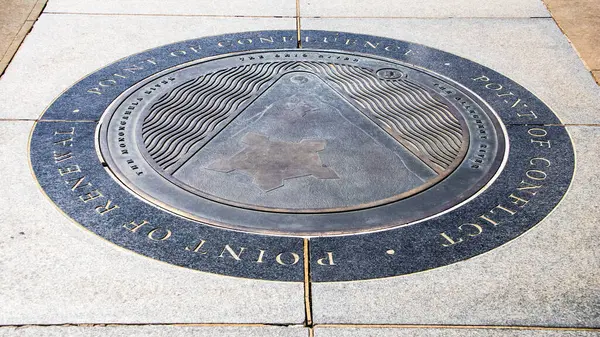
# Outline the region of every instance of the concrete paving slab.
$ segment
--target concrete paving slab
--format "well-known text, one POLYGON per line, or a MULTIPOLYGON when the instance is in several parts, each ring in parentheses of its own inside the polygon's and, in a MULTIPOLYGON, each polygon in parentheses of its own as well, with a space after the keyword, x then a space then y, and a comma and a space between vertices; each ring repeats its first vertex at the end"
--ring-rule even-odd
MULTIPOLYGON (((52 6, 34 28, 0 82, 0 126, 0 165, 6 184, 0 191, 0 285, 0 325, 97 323, 154 324, 147 326, 105 327, 110 330, 87 330, 101 327, 36 327, 0 328, 0 334, 30 336, 97 335, 254 335, 308 335, 307 329, 274 327, 187 327, 178 330, 155 323, 244 323, 301 324, 305 317, 303 285, 299 283, 255 281, 197 272, 150 260, 105 242, 68 220, 43 197, 28 169, 27 139, 32 122, 15 120, 34 120, 59 93, 90 72, 124 56, 174 41, 237 31, 267 29, 295 29, 295 19, 290 18, 211 18, 194 16, 228 15, 199 10, 194 14, 158 2, 156 12, 135 12, 135 2, 124 4, 113 2, 114 12, 99 2, 85 14, 89 3, 56 0, 51 6, 63 4, 70 14, 60 14, 52 6)), ((408 276, 370 281, 312 284, 315 323, 505 325, 560 326, 588 327, 600 324, 598 293, 600 286, 599 252, 594 228, 600 213, 595 196, 597 188, 595 158, 600 137, 600 127, 569 127, 574 139, 579 161, 573 189, 555 212, 523 237, 484 255, 443 268, 408 276)), ((421 43, 466 57, 507 75, 538 95, 569 124, 598 124, 600 120, 600 90, 552 19, 426 19, 302 19, 303 28, 350 31, 384 36, 421 43)), ((349 335, 463 335, 464 330, 326 329, 316 328, 316 334, 349 335)), ((504 16, 528 17, 539 10, 547 13, 539 1, 526 1, 522 7, 533 6, 525 10, 502 3, 504 16)), ((543 336, 536 331, 472 330, 464 336, 543 336)), ((588 336, 579 332, 544 330, 545 336, 588 336)), ((288 1, 263 10, 276 12, 289 6, 288 1)), ((450 14, 462 5, 456 2, 455 7, 443 5, 450 14)), ((495 9, 496 2, 477 6, 495 9)), ((248 16, 266 16, 272 14, 238 14, 248 16)), ((363 9, 349 8, 367 16, 363 9)), ((220 7, 207 2, 206 7, 220 7)))
POLYGON ((101 327, 97 326, 91 327, 80 326, 60 327, 36 327, 0 328, 0 336, 23 337, 70 337, 74 336, 83 337, 94 337, 98 336, 107 337, 119 337, 123 336, 134 337, 160 337, 164 336, 177 337, 191 336, 204 337, 303 337, 307 336, 306 328, 297 327, 274 327, 264 326, 242 327, 237 326, 231 327, 207 327, 179 326, 162 326, 107 326, 101 327))
POLYGON ((121 58, 147 49, 174 42, 194 38, 234 32, 267 29, 295 29, 295 20, 290 18, 278 19, 241 18, 172 17, 67 15, 43 14, 38 21, 0 80, 0 118, 11 119, 34 119, 64 90, 89 73, 121 58), (101 27, 111 27, 106 30, 101 27))
POLYGON ((546 3, 558 25, 564 32, 577 50, 589 69, 593 70, 600 69, 600 6, 596 0, 572 0, 568 1, 564 0, 545 0, 546 3))
POLYGON ((0 168, 4 183, 0 191, 0 272, 0 325, 102 323, 256 323, 301 324, 304 319, 303 283, 260 281, 220 276, 186 269, 158 262, 123 249, 105 241, 74 223, 56 209, 42 194, 32 176, 28 163, 27 145, 32 122, 12 122, 2 121, 0 125, 0 168))
POLYGON ((511 329, 462 329, 442 328, 438 329, 430 328, 315 328, 315 337, 356 337, 360 336, 381 337, 441 337, 452 337, 456 336, 465 337, 591 337, 599 335, 599 331, 580 331, 558 330, 533 330, 511 329))
POLYGON ((152 0, 148 1, 138 0, 121 1, 117 0, 96 0, 88 1, 66 0, 52 0, 45 9, 45 13, 85 13, 108 14, 130 14, 153 15, 184 15, 239 16, 294 16, 296 12, 296 2, 292 0, 280 0, 272 1, 262 0, 249 2, 241 0, 229 1, 199 0, 186 0, 182 1, 174 0, 163 1, 159 0, 152 0))
POLYGON ((598 295, 600 288, 600 252, 596 232, 597 222, 600 217, 600 203, 596 196, 598 190, 596 153, 600 135, 600 127, 568 127, 576 150, 577 163, 575 176, 570 190, 562 202, 545 220, 520 237, 492 251, 462 262, 429 271, 400 277, 368 281, 312 284, 313 318, 316 323, 469 325, 596 327, 600 325, 600 302, 598 295))
POLYGON ((387 17, 412 17, 416 18, 433 17, 437 18, 460 17, 549 17, 550 15, 541 0, 514 0, 504 1, 494 0, 490 1, 464 0, 437 1, 433 0, 412 1, 408 0, 378 0, 367 2, 335 0, 330 1, 308 0, 300 0, 301 17, 387 17))
POLYGON ((509 77, 535 94, 551 108, 566 124, 595 124, 600 122, 600 89, 571 46, 552 19, 362 19, 358 21, 354 19, 302 19, 302 29, 334 30, 383 36, 422 44, 456 54, 491 68, 509 77))

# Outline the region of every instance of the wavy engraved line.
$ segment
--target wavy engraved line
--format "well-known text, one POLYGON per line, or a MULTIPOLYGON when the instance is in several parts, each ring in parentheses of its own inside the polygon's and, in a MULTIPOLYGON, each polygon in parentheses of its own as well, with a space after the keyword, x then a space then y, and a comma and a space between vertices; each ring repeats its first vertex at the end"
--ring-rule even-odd
MULTIPOLYGON (((155 104, 152 108, 152 114, 147 116, 145 120, 144 127, 148 132, 166 123, 171 123, 172 121, 177 115, 173 115, 168 113, 175 103, 180 104, 187 104, 191 101, 194 101, 202 91, 214 84, 222 74, 227 72, 218 72, 213 74, 207 74, 198 78, 198 81, 193 86, 181 88, 177 88, 179 92, 168 100, 165 101, 159 104, 155 104), (160 116, 156 119, 153 115, 160 116)), ((230 69, 230 73, 236 69, 230 69)))
MULTIPOLYGON (((460 133, 460 124, 448 110, 440 110, 437 106, 437 101, 430 101, 427 96, 423 97, 426 92, 420 90, 416 92, 410 91, 401 91, 399 92, 390 86, 390 83, 399 84, 401 88, 405 88, 401 85, 404 80, 398 81, 380 81, 374 76, 363 71, 362 75, 374 86, 390 95, 390 98, 394 100, 398 103, 397 99, 399 98, 397 95, 404 93, 413 98, 403 102, 414 108, 427 110, 428 114, 419 114, 418 117, 427 119, 430 123, 434 124, 436 128, 442 128, 444 132, 451 132, 447 135, 451 137, 456 135, 456 131, 460 133), (444 119, 447 119, 448 123, 444 123, 444 119)), ((358 72, 357 68, 351 68, 350 71, 358 72)), ((456 138, 460 140, 460 137, 456 138)))
MULTIPOLYGON (((440 117, 444 119, 448 123, 455 125, 460 129, 460 124, 455 116, 447 110, 447 105, 432 96, 424 86, 422 86, 415 82, 412 82, 410 79, 402 78, 403 79, 389 80, 382 81, 382 83, 387 84, 391 84, 400 86, 410 91, 415 91, 419 94, 426 97, 420 97, 426 100, 422 103, 432 104, 431 105, 438 108, 440 113, 440 117)), ((367 70, 361 69, 357 69, 363 73, 370 74, 367 70)), ((421 99, 418 96, 417 99, 421 99)))
POLYGON ((396 102, 402 101, 394 107, 401 110, 405 108, 410 120, 429 133, 434 138, 438 141, 445 143, 443 147, 450 151, 460 151, 461 139, 461 134, 460 130, 452 130, 451 127, 439 120, 436 111, 427 104, 420 104, 414 100, 419 96, 390 88, 387 82, 374 81, 373 86, 387 94, 383 99, 390 99, 396 102))
MULTIPOLYGON (((174 95, 178 92, 176 90, 172 90, 164 94, 157 100, 155 104, 159 104, 163 102, 173 95, 174 95)), ((193 78, 181 84, 174 88, 180 87, 184 87, 191 86, 197 81, 201 79, 199 78, 193 78)))
MULTIPOLYGON (((429 123, 431 123, 439 130, 443 133, 442 137, 445 141, 446 137, 447 137, 454 142, 454 146, 460 148, 461 141, 460 136, 462 134, 460 129, 456 130, 446 124, 428 116, 416 112, 417 118, 425 118, 429 120, 429 123)), ((401 106, 405 104, 409 105, 403 97, 399 97, 397 92, 392 88, 389 87, 389 83, 383 82, 385 83, 381 83, 382 90, 390 95, 390 99, 394 100, 397 104, 401 106)), ((417 111, 421 109, 429 111, 434 118, 435 115, 435 110, 427 106, 417 107, 417 111)), ((413 114, 412 109, 409 113, 413 114)))
MULTIPOLYGON (((385 117, 377 113, 377 111, 373 109, 368 101, 364 101, 358 97, 356 97, 354 89, 350 86, 350 82, 346 82, 346 79, 340 78, 336 74, 330 73, 328 67, 324 67, 318 71, 323 70, 329 77, 327 78, 348 94, 355 102, 357 104, 365 110, 369 111, 380 119, 388 121, 387 125, 394 125, 394 128, 397 133, 405 133, 401 131, 403 127, 402 125, 396 125, 385 117)), ((410 135, 405 136, 399 141, 406 143, 407 146, 412 149, 416 149, 418 151, 423 153, 427 153, 427 151, 422 145, 424 142, 421 140, 416 139, 410 135)), ((317 67, 321 67, 320 63, 319 65, 314 65, 317 67)))
POLYGON ((404 79, 401 81, 395 81, 391 84, 398 85, 404 85, 409 89, 413 89, 418 91, 427 98, 427 101, 439 109, 441 113, 441 117, 447 122, 455 126, 460 130, 461 128, 460 123, 456 117, 449 111, 447 105, 441 102, 430 94, 427 89, 420 85, 408 79, 404 79))
POLYGON ((382 81, 370 71, 358 67, 320 62, 305 62, 289 61, 236 67, 205 75, 193 80, 187 81, 163 96, 154 104, 143 124, 143 138, 149 153, 164 170, 173 166, 186 154, 229 118, 233 111, 237 109, 276 74, 285 70, 301 68, 321 74, 344 91, 360 106, 377 116, 378 120, 396 133, 413 148, 427 157, 429 161, 443 168, 447 168, 457 156, 462 142, 460 124, 443 103, 439 102, 424 89, 411 82, 401 80, 389 81, 382 81))
MULTIPOLYGON (((229 72, 210 81, 208 85, 202 86, 201 92, 195 92, 195 97, 188 92, 187 96, 180 93, 173 93, 164 101, 159 113, 152 113, 147 116, 154 116, 153 121, 146 120, 146 124, 154 127, 151 133, 147 134, 148 129, 143 130, 145 141, 148 151, 158 164, 165 169, 176 163, 179 158, 227 119, 231 112, 235 110, 247 100, 259 87, 268 82, 279 69, 290 65, 295 62, 282 62, 271 64, 254 65, 249 68, 241 67, 243 74, 238 75, 238 71, 229 72), (157 116, 164 117, 167 113, 171 118, 157 118, 157 116), (155 141, 149 145, 148 140, 155 141), (185 107, 182 110, 182 103, 185 107)), ((189 90, 189 86, 183 89, 189 90)))
POLYGON ((149 119, 151 115, 146 117, 143 127, 146 135, 153 135, 152 131, 156 128, 166 123, 170 123, 172 119, 177 117, 177 114, 171 113, 172 107, 178 104, 187 104, 189 101, 194 99, 196 95, 207 87, 212 85, 221 75, 230 73, 236 70, 238 68, 233 68, 231 69, 225 69, 212 74, 207 74, 201 78, 201 81, 190 88, 185 88, 186 90, 181 92, 181 95, 177 95, 170 100, 161 105, 153 106, 151 110, 158 109, 156 113, 158 118, 149 119))
MULTIPOLYGON (((170 139, 168 133, 172 130, 178 130, 182 124, 184 124, 188 118, 196 113, 196 109, 206 104, 206 95, 217 88, 221 91, 228 89, 228 83, 237 75, 244 72, 247 66, 235 68, 229 72, 221 74, 213 79, 201 88, 197 88, 190 93, 189 98, 183 101, 173 102, 165 111, 170 117, 152 131, 155 141, 146 143, 150 154, 153 156, 164 147, 164 142, 170 139)), ((149 129, 145 132, 151 132, 149 129)))
MULTIPOLYGON (((175 149, 175 154, 162 163, 167 168, 177 163, 180 158, 176 156, 179 153, 185 154, 197 145, 211 132, 220 126, 222 122, 226 121, 230 115, 229 110, 234 111, 250 97, 250 94, 262 83, 255 83, 246 91, 248 92, 240 94, 244 96, 238 98, 234 95, 221 101, 219 106, 215 109, 213 106, 209 108, 212 112, 209 119, 204 118, 201 122, 195 121, 194 123, 196 131, 199 127, 201 133, 199 137, 197 132, 188 133, 187 137, 180 140, 175 149)), ((235 94, 239 94, 236 90, 235 94)), ((246 83, 247 88, 249 83, 246 83)))
POLYGON ((149 153, 153 158, 163 147, 165 142, 170 136, 170 131, 177 130, 177 126, 184 122, 187 116, 194 113, 194 107, 205 103, 205 94, 216 87, 221 87, 227 82, 228 76, 237 74, 239 72, 243 71, 244 67, 235 67, 208 77, 208 81, 204 81, 198 86, 187 91, 181 99, 170 101, 161 111, 162 117, 168 116, 165 118, 161 118, 150 128, 142 129, 145 136, 145 144, 149 153))
MULTIPOLYGON (((419 86, 407 79, 401 79, 397 80, 392 80, 380 81, 377 82, 393 91, 394 91, 393 85, 405 89, 409 94, 412 93, 416 94, 415 99, 429 109, 431 113, 441 119, 439 126, 444 128, 454 134, 462 134, 461 126, 458 120, 448 109, 446 105, 435 98, 423 87, 419 86)), ((357 69, 367 76, 369 73, 362 69, 357 69)))
MULTIPOLYGON (((195 118, 188 119, 183 126, 177 129, 186 131, 178 137, 173 137, 173 141, 168 151, 174 154, 188 152, 190 144, 201 140, 223 120, 229 116, 232 106, 246 98, 251 83, 260 78, 263 66, 259 67, 253 66, 247 73, 253 73, 252 77, 244 79, 239 79, 231 83, 223 93, 210 93, 207 97, 206 104, 199 109, 202 113, 196 114, 195 118)), ((166 165, 170 165, 173 160, 178 158, 174 155, 169 155, 160 163, 166 165)))
POLYGON ((456 118, 445 106, 441 107, 436 104, 437 102, 425 91, 418 88, 412 88, 409 86, 405 86, 406 82, 404 81, 397 81, 383 82, 382 85, 386 86, 392 90, 396 90, 399 94, 405 94, 414 98, 414 103, 421 104, 421 107, 430 111, 430 115, 433 119, 436 126, 445 128, 447 135, 451 137, 454 136, 460 143, 462 131, 460 124, 456 118))
POLYGON ((189 113, 194 112, 189 109, 183 109, 180 107, 194 107, 203 102, 204 95, 216 87, 223 86, 230 76, 234 76, 244 70, 244 67, 236 67, 228 70, 228 71, 209 77, 208 81, 204 81, 199 85, 187 91, 181 100, 172 102, 164 107, 164 115, 169 116, 165 119, 163 119, 153 128, 148 128, 147 132, 153 131, 153 137, 162 136, 165 130, 157 130, 162 129, 166 126, 171 127, 176 126, 180 121, 184 117, 189 113))
MULTIPOLYGON (((404 135, 404 139, 409 141, 413 146, 415 148, 421 152, 427 154, 432 151, 427 140, 423 139, 423 137, 428 135, 415 134, 408 132, 410 128, 410 124, 406 124, 404 120, 392 119, 391 121, 388 117, 384 117, 387 115, 386 109, 377 108, 377 103, 372 100, 370 96, 361 94, 359 89, 352 88, 357 84, 352 82, 347 82, 348 78, 342 78, 337 75, 341 74, 331 72, 331 66, 329 67, 323 67, 329 74, 329 75, 342 81, 337 81, 343 86, 353 99, 361 103, 362 106, 373 113, 396 125, 397 131, 399 134, 404 135)), ((433 160, 438 165, 443 164, 433 160)))
POLYGON ((164 112, 164 109, 172 106, 173 101, 177 101, 181 103, 189 101, 193 95, 212 83, 222 75, 235 71, 235 67, 230 69, 224 69, 214 73, 210 73, 200 77, 201 81, 197 82, 192 88, 176 88, 182 92, 179 93, 170 100, 152 107, 153 111, 155 108, 158 116, 160 114, 159 118, 154 118, 150 119, 150 115, 146 117, 144 125, 147 131, 151 131, 157 125, 164 123, 175 116, 164 112))
POLYGON ((163 135, 165 129, 177 124, 183 111, 177 109, 177 107, 192 104, 196 104, 201 97, 203 91, 210 87, 211 84, 218 80, 218 77, 211 76, 189 91, 184 93, 177 100, 173 100, 168 104, 163 106, 159 114, 161 118, 155 120, 154 124, 148 123, 148 126, 144 128, 144 136, 143 138, 150 152, 155 148, 163 135))
MULTIPOLYGON (((283 66, 279 64, 274 67, 270 67, 256 74, 255 77, 261 77, 254 81, 246 81, 242 83, 243 85, 240 90, 234 89, 231 93, 226 96, 221 97, 219 110, 232 110, 234 111, 250 97, 255 91, 272 77, 273 73, 277 71, 276 68, 283 66)), ((212 124, 203 123, 205 124, 196 124, 194 132, 200 131, 201 132, 204 127, 213 128, 212 124), (202 127, 198 131, 198 126, 202 127)), ((187 136, 187 138, 194 139, 191 137, 187 136)))
MULTIPOLYGON (((346 92, 351 96, 354 96, 356 90, 352 88, 352 84, 344 78, 338 76, 338 74, 332 73, 328 67, 321 64, 314 64, 314 70, 319 73, 323 73, 327 79, 331 81, 335 84, 341 89, 346 92)), ((359 100, 357 103, 364 108, 371 111, 371 104, 367 102, 363 102, 359 100)))
MULTIPOLYGON (((459 153, 462 140, 458 137, 460 137, 462 133, 454 132, 442 124, 436 123, 437 121, 428 125, 427 130, 429 132, 435 132, 434 137, 439 141, 444 143, 444 148, 445 148, 452 153, 454 152, 459 153), (431 131, 431 127, 435 127, 435 130, 431 131)), ((409 109, 409 113, 418 113, 414 111, 418 108, 414 108, 415 110, 409 109)), ((421 108, 421 110, 426 110, 425 108, 421 108)), ((432 114, 434 112, 428 111, 432 114)))
POLYGON ((375 109, 378 113, 386 116, 388 120, 396 121, 396 125, 401 124, 397 122, 405 121, 409 124, 400 135, 412 134, 421 136, 420 139, 426 139, 426 143, 422 144, 426 148, 426 152, 432 161, 443 167, 444 167, 453 161, 455 152, 451 144, 440 134, 439 129, 435 130, 433 126, 429 124, 427 120, 422 118, 423 110, 413 110, 411 106, 394 105, 386 93, 379 91, 368 90, 363 92, 362 98, 371 99, 375 104, 375 109))
POLYGON ((186 88, 194 85, 201 80, 202 80, 202 77, 196 77, 198 78, 193 78, 183 83, 178 84, 171 90, 161 96, 154 104, 155 106, 159 106, 164 102, 168 100, 174 98, 172 97, 182 92, 182 90, 186 88))
POLYGON ((440 101, 436 98, 432 96, 431 95, 425 86, 422 85, 409 79, 403 79, 401 84, 404 84, 410 87, 417 88, 415 89, 420 90, 426 95, 441 108, 445 109, 448 107, 444 103, 440 101))
MULTIPOLYGON (((196 144, 202 139, 206 137, 203 135, 198 136, 198 127, 201 127, 200 131, 205 128, 209 131, 211 131, 216 128, 219 124, 229 116, 228 111, 234 111, 242 104, 251 97, 254 92, 261 86, 270 80, 274 73, 278 71, 277 68, 280 68, 286 64, 276 64, 276 65, 268 67, 268 72, 262 71, 258 74, 262 77, 256 82, 247 82, 244 86, 245 92, 234 92, 225 99, 220 100, 220 106, 215 114, 214 118, 203 123, 197 123, 194 130, 179 142, 178 148, 176 150, 177 153, 181 152, 186 153, 196 144), (179 147, 184 147, 180 150, 179 147)), ((174 156, 173 155, 169 162, 166 161, 162 163, 168 167, 175 164, 179 158, 174 156)))
POLYGON ((406 124, 397 122, 407 122, 408 126, 404 127, 402 131, 402 135, 410 134, 417 135, 426 140, 424 145, 427 154, 431 157, 430 160, 443 167, 448 161, 452 162, 452 155, 447 153, 449 150, 444 142, 440 140, 434 129, 429 126, 422 118, 420 119, 419 113, 411 114, 410 108, 408 109, 404 106, 396 106, 390 101, 388 96, 378 90, 373 86, 369 86, 359 80, 357 84, 359 88, 359 95, 363 100, 367 100, 373 104, 372 109, 381 115, 385 115, 389 121, 396 121, 395 125, 406 124))
POLYGON ((405 135, 398 140, 411 149, 417 150, 417 152, 427 154, 429 151, 427 142, 418 138, 422 137, 418 134, 415 136, 405 132, 409 125, 405 125, 403 120, 397 120, 393 121, 383 115, 386 114, 379 113, 377 108, 373 107, 373 103, 368 96, 364 100, 356 95, 355 90, 349 86, 346 80, 340 80, 335 74, 333 77, 339 86, 347 87, 346 91, 355 102, 364 109, 370 112, 378 118, 387 120, 389 123, 394 125, 394 130, 397 134, 401 134, 405 135))
POLYGON ((155 130, 157 142, 153 144, 148 144, 149 152, 152 156, 156 156, 161 157, 168 148, 165 143, 177 142, 179 136, 171 137, 170 132, 174 130, 182 131, 182 126, 184 132, 190 119, 194 119, 198 112, 211 104, 211 93, 227 93, 231 88, 231 86, 237 84, 236 76, 248 71, 249 66, 244 66, 235 69, 233 72, 226 74, 215 80, 213 84, 194 94, 194 99, 187 102, 174 103, 171 108, 174 116, 170 122, 163 124, 159 129, 155 130))
MULTIPOLYGON (((371 85, 379 86, 380 83, 382 83, 382 81, 378 81, 374 76, 371 75, 366 77, 366 78, 370 83, 371 81, 371 85)), ((359 84, 361 84, 360 81, 365 79, 363 78, 355 78, 355 80, 357 80, 359 84)), ((384 96, 383 95, 384 102, 386 101, 388 97, 384 96)), ((446 143, 445 145, 447 145, 446 140, 442 138, 442 142, 446 143)), ((369 94, 375 94, 369 90, 369 94)), ((393 93, 390 93, 393 94, 389 97, 394 97, 393 93)), ((441 125, 437 125, 437 127, 443 126, 441 125)), ((342 71, 344 69, 343 65, 342 67, 342 71)), ((437 135, 437 133, 434 133, 434 135, 437 135)), ((423 107, 419 107, 417 108, 421 108, 423 107)), ((350 70, 352 69, 347 69, 350 70)), ((387 93, 390 94, 389 92, 387 93)))
MULTIPOLYGON (((332 74, 332 69, 340 70, 341 66, 330 64, 328 67, 322 67, 330 76, 337 79, 337 84, 341 86, 346 92, 356 96, 352 99, 358 99, 363 107, 368 107, 368 111, 379 112, 378 115, 383 114, 384 118, 390 122, 389 115, 386 110, 391 109, 388 102, 388 108, 383 108, 379 103, 383 102, 374 102, 370 96, 371 92, 367 91, 369 94, 360 93, 365 90, 364 83, 360 83, 365 80, 346 74, 346 78, 341 78, 332 74), (356 87, 357 84, 362 85, 363 90, 356 87), (348 84, 343 82, 348 80, 348 84)), ((430 135, 419 130, 411 130, 416 131, 416 135, 411 135, 410 132, 411 127, 397 118, 391 117, 395 122, 393 124, 400 128, 398 133, 409 139, 411 144, 419 150, 432 157, 432 162, 434 162, 442 167, 446 167, 452 162, 447 160, 437 160, 440 156, 447 157, 446 153, 438 151, 433 151, 430 143, 432 140, 430 135)), ((387 97, 378 95, 380 99, 386 102, 387 97)), ((368 76, 376 79, 373 75, 368 76)))
MULTIPOLYGON (((452 159, 452 155, 446 155, 445 151, 453 152, 453 148, 446 140, 440 129, 440 125, 436 125, 436 120, 430 117, 431 112, 425 106, 419 106, 409 99, 406 100, 407 105, 396 105, 390 98, 398 95, 398 92, 387 91, 381 86, 381 82, 373 76, 364 76, 360 77, 360 74, 348 74, 353 77, 362 88, 362 92, 367 96, 372 96, 378 98, 378 103, 382 103, 385 107, 391 111, 402 112, 406 112, 403 116, 413 123, 416 131, 420 129, 424 131, 423 134, 427 139, 431 140, 440 151, 436 151, 437 155, 452 159), (425 114, 421 112, 429 112, 425 114)), ((341 66, 341 71, 347 74, 354 70, 350 68, 341 66)))
MULTIPOLYGON (((232 89, 230 93, 224 96, 217 97, 218 101, 219 105, 215 108, 214 106, 209 106, 204 110, 213 111, 208 117, 213 117, 209 120, 203 122, 205 123, 195 123, 195 129, 190 132, 189 131, 187 136, 178 140, 178 144, 174 151, 177 153, 189 151, 190 143, 196 143, 198 139, 204 139, 202 135, 198 136, 198 131, 202 132, 204 128, 209 131, 213 130, 228 114, 226 113, 230 110, 232 105, 238 105, 242 103, 241 101, 246 99, 255 90, 252 86, 248 91, 249 84, 246 80, 246 84, 241 88, 246 90, 246 92, 242 92, 238 89, 232 89), (197 130, 200 125, 201 129, 197 130)), ((257 74, 255 74, 253 80, 262 75, 264 76, 265 71, 261 71, 257 74)), ((210 101, 216 103, 217 99, 215 98, 210 101)), ((167 162, 163 162, 160 164, 172 164, 167 162)), ((177 159, 173 157, 169 159, 177 159)))
MULTIPOLYGON (((149 122, 145 132, 149 132, 149 133, 155 129, 165 125, 172 125, 176 123, 176 119, 181 115, 181 111, 177 110, 178 113, 173 113, 175 112, 174 108, 181 106, 187 106, 195 103, 198 99, 202 97, 201 95, 212 88, 221 84, 223 79, 228 75, 234 74, 236 71, 240 71, 240 67, 231 68, 211 74, 207 74, 203 80, 195 86, 183 91, 178 100, 171 100, 170 102, 166 102, 161 108, 161 118, 150 124, 149 122)), ((156 136, 161 134, 151 133, 156 136)))
POLYGON ((210 113, 210 109, 215 102, 215 95, 222 95, 232 91, 242 80, 237 76, 246 73, 251 73, 252 66, 243 66, 215 81, 213 85, 198 93, 196 99, 190 102, 186 105, 174 105, 172 109, 177 109, 176 116, 169 124, 165 124, 160 131, 160 140, 155 146, 155 150, 149 153, 160 163, 173 149, 173 144, 178 145, 180 139, 188 134, 190 125, 195 120, 204 118, 209 119, 215 117, 210 113))

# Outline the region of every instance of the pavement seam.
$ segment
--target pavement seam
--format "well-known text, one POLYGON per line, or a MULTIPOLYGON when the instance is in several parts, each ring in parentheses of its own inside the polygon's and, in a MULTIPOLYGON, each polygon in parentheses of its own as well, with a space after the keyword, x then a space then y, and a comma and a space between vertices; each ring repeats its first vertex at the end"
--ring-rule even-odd
POLYGON ((87 122, 94 123, 99 121, 97 120, 56 120, 48 119, 42 120, 38 119, 18 118, 0 118, 0 122, 52 122, 87 122))
POLYGON ((600 85, 600 69, 592 69, 591 72, 592 76, 598 85, 600 85))
POLYGON ((286 324, 264 323, 58 323, 54 324, 16 324, 0 325, 0 329, 15 328, 51 327, 90 327, 94 328, 109 327, 125 327, 130 326, 134 327, 147 326, 163 326, 186 327, 304 327, 304 325, 298 324, 286 324))
MULTIPOLYGON (((347 328, 368 329, 457 329, 468 330, 466 329, 479 330, 529 330, 552 331, 579 331, 600 332, 600 328, 596 327, 573 327, 559 326, 555 327, 543 326, 513 326, 491 325, 445 325, 423 324, 350 324, 352 323, 340 324, 327 323, 323 324, 316 324, 309 328, 309 336, 313 337, 315 328, 332 329, 342 329, 347 328)), ((55 324, 16 324, 0 325, 0 329, 13 328, 52 327, 115 327, 138 326, 164 326, 187 327, 281 327, 300 328, 306 326, 299 324, 252 323, 57 323, 55 324)))
POLYGON ((508 17, 476 16, 465 17, 457 16, 303 16, 303 18, 312 19, 421 19, 432 20, 441 19, 439 20, 448 19, 481 19, 504 20, 514 19, 517 20, 542 19, 552 19, 552 16, 528 17, 524 16, 520 17, 508 17))
POLYGON ((354 324, 350 323, 344 324, 339 324, 329 323, 327 324, 315 324, 313 328, 371 328, 402 329, 474 329, 486 330, 484 329, 492 330, 496 329, 515 330, 532 330, 555 331, 583 331, 600 332, 600 328, 596 327, 571 327, 559 326, 555 327, 543 326, 513 326, 491 325, 446 325, 424 324, 354 324))
POLYGON ((307 238, 303 238, 303 252, 304 274, 304 292, 305 314, 305 326, 312 328, 313 324, 312 309, 312 290, 310 274, 310 240, 307 238))
POLYGON ((296 18, 296 16, 284 15, 270 15, 272 16, 264 15, 234 15, 212 14, 157 14, 147 13, 143 14, 137 13, 103 13, 81 12, 44 12, 44 14, 59 15, 77 15, 100 16, 134 16, 157 17, 202 17, 225 18, 296 18))
POLYGON ((297 46, 298 48, 302 48, 301 29, 301 19, 300 4, 300 0, 296 0, 296 20, 297 40, 297 46))
POLYGON ((101 16, 137 16, 160 17, 204 17, 227 18, 292 18, 300 20, 301 18, 314 19, 429 19, 484 19, 501 20, 514 19, 518 20, 529 19, 552 19, 551 16, 528 17, 524 16, 508 16, 504 17, 500 16, 495 17, 491 16, 468 16, 470 17, 455 16, 371 16, 301 16, 298 3, 296 15, 235 15, 213 14, 163 14, 141 13, 104 13, 82 12, 71 12, 47 11, 43 14, 58 15, 78 15, 101 16))
POLYGON ((26 21, 36 21, 41 14, 42 14, 44 9, 45 9, 48 0, 38 0, 34 5, 27 18, 26 21))

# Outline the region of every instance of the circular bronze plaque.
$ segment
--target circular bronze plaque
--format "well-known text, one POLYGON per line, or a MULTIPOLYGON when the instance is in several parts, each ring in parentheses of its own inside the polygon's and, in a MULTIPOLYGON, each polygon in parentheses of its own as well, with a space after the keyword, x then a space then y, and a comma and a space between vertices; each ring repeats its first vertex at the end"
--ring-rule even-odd
POLYGON ((191 62, 165 70, 138 83, 119 96, 104 113, 98 128, 98 144, 102 160, 115 177, 135 194, 164 209, 199 221, 235 229, 291 235, 314 235, 348 233, 398 226, 427 217, 452 207, 467 199, 486 185, 501 165, 505 148, 505 134, 495 113, 479 98, 461 85, 432 72, 395 61, 360 54, 335 51, 290 49, 250 52, 191 62), (368 222, 345 221, 348 211, 364 214, 368 222), (391 218, 375 206, 396 210, 391 218))

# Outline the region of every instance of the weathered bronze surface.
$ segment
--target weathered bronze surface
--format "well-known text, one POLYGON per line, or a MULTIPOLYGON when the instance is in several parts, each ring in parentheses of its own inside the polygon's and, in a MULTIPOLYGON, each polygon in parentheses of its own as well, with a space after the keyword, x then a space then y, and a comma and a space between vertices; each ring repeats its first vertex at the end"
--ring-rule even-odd
POLYGON ((245 172, 253 178, 253 182, 266 192, 282 186, 284 180, 310 175, 322 179, 339 179, 338 175, 330 168, 323 165, 317 152, 324 150, 326 145, 326 141, 308 141, 304 140, 299 143, 272 141, 262 134, 248 133, 241 140, 246 146, 243 150, 232 157, 227 159, 221 159, 211 164, 207 168, 213 170, 227 173, 237 170, 245 172))
POLYGON ((492 111, 465 89, 430 72, 374 57, 319 50, 281 50, 232 55, 201 62, 194 62, 164 71, 133 87, 118 98, 105 113, 99 127, 99 146, 102 158, 114 175, 139 196, 171 211, 200 221, 227 227, 290 234, 350 232, 401 225, 433 214, 431 208, 423 209, 423 203, 407 203, 407 216, 374 218, 358 226, 345 224, 338 214, 350 211, 377 213, 375 207, 413 198, 445 180, 452 182, 450 187, 423 197, 434 198, 447 209, 479 190, 495 172, 504 155, 504 135, 492 111))

